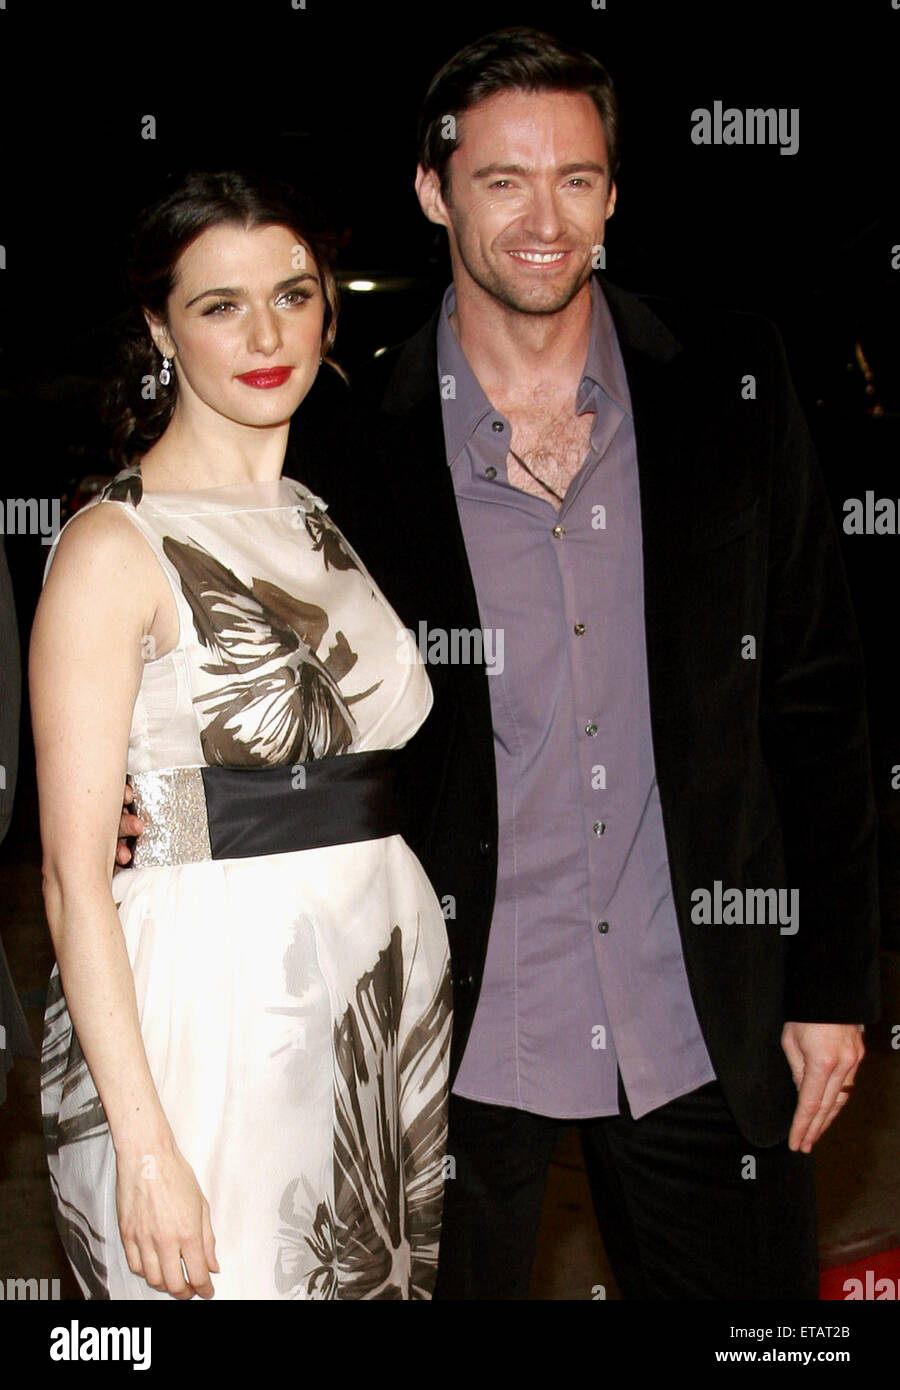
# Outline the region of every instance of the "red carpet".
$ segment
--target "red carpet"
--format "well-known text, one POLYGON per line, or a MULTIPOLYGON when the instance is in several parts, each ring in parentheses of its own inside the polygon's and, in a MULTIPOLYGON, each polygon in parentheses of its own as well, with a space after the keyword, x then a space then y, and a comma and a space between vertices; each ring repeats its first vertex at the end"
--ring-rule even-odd
POLYGON ((864 1257, 856 1261, 820 1271, 820 1299, 834 1301, 851 1299, 862 1300, 900 1300, 900 1248, 895 1248, 864 1257))

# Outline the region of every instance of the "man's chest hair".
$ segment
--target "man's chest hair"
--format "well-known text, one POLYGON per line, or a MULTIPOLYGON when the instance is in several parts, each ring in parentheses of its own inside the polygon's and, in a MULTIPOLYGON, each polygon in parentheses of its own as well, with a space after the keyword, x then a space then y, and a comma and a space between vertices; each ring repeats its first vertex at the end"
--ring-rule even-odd
MULTIPOLYGON (((594 416, 591 412, 576 416, 573 401, 565 403, 513 406, 506 413, 512 428, 511 448, 535 471, 552 483, 554 475, 569 481, 581 467, 587 455, 594 416)), ((516 466, 515 471, 521 475, 522 471, 516 466)), ((514 481, 511 467, 510 482, 514 481)))

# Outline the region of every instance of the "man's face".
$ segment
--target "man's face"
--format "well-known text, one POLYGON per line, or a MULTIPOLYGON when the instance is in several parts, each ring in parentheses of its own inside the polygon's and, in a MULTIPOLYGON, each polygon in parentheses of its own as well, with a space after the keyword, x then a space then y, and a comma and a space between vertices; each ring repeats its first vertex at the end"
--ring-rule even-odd
POLYGON ((419 170, 416 187, 425 215, 447 227, 456 284, 467 278, 504 305, 524 313, 551 314, 564 308, 589 278, 596 249, 602 245, 606 220, 615 209, 616 185, 610 185, 606 142, 601 119, 591 98, 581 93, 508 91, 489 98, 462 114, 458 124, 459 144, 448 163, 449 184, 447 201, 442 198, 436 173, 419 170))

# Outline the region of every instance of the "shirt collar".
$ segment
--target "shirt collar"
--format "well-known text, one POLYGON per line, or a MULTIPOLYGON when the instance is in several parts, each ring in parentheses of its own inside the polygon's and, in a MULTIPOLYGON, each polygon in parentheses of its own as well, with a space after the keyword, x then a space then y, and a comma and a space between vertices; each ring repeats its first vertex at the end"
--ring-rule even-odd
MULTIPOLYGON (((470 366, 449 320, 456 307, 455 291, 451 282, 444 295, 437 330, 437 357, 448 464, 452 463, 469 440, 485 416, 495 412, 470 366)), ((576 412, 598 407, 597 392, 601 392, 627 415, 631 416, 631 406, 625 371, 612 317, 606 299, 596 278, 592 277, 590 283, 592 307, 590 337, 586 363, 576 396, 576 412)))

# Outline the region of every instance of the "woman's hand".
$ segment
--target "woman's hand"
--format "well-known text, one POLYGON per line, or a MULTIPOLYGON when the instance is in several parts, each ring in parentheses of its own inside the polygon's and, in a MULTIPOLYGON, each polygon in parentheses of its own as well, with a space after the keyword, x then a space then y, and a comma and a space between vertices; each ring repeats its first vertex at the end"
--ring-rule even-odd
POLYGON ((206 1299, 215 1296, 209 1272, 219 1273, 209 1207, 189 1164, 173 1142, 155 1145, 150 1151, 140 1154, 133 1150, 117 1155, 117 1209, 119 1225, 128 1264, 133 1273, 144 1278, 150 1286, 180 1299, 190 1299, 196 1294, 206 1299))

